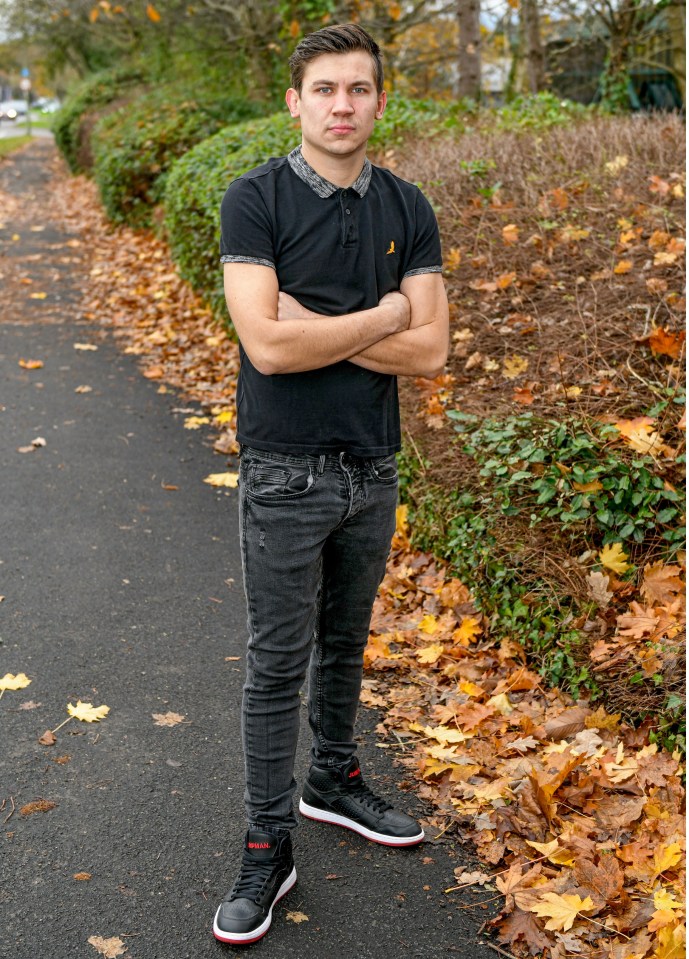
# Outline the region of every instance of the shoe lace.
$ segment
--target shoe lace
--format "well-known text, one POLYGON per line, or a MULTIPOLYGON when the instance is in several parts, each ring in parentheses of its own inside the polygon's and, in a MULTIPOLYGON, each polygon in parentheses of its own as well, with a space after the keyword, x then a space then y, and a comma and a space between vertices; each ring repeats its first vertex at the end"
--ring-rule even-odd
POLYGON ((240 872, 230 893, 230 899, 244 898, 256 901, 273 872, 276 864, 274 860, 258 860, 243 858, 240 872))
POLYGON ((393 809, 393 806, 377 795, 362 781, 360 781, 347 790, 352 794, 360 801, 378 813, 384 813, 388 810, 393 809))

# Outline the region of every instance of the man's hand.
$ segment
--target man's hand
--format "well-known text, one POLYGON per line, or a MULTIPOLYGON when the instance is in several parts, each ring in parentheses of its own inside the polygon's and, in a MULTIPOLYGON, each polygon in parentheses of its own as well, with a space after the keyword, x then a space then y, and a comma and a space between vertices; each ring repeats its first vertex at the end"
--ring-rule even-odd
MULTIPOLYGON (((385 309, 395 326, 395 332, 400 332, 409 328, 411 317, 411 310, 409 300, 399 292, 391 292, 382 297, 377 307, 385 309)), ((278 295, 278 304, 277 317, 278 321, 291 320, 325 319, 325 315, 309 310, 290 294, 280 291, 278 295)))
POLYGON ((391 315, 395 317, 397 321, 397 332, 401 332, 409 329, 411 318, 411 307, 409 299, 399 291, 394 291, 383 296, 378 305, 387 309, 391 310, 391 315))
POLYGON ((278 295, 278 300, 277 317, 278 321, 291 320, 316 319, 323 317, 323 314, 319 314, 310 310, 305 307, 296 299, 289 294, 280 291, 278 295))

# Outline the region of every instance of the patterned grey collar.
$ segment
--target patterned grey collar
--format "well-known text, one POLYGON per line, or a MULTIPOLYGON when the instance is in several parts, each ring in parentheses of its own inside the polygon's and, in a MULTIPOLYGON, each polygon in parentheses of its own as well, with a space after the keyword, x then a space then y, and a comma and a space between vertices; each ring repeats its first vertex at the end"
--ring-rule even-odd
MULTIPOLYGON (((301 145, 290 152, 287 158, 292 171, 316 193, 320 198, 328 198, 340 188, 328 181, 315 171, 302 155, 301 145)), ((363 167, 361 172, 350 188, 356 191, 363 199, 369 187, 372 173, 372 167, 369 159, 365 158, 363 167)))

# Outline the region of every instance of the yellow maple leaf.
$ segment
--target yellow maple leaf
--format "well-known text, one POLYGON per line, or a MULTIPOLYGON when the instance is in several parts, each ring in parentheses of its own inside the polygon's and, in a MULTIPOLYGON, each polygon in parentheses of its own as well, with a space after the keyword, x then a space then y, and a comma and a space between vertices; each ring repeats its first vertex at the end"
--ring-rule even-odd
POLYGON ((426 614, 417 625, 417 628, 421 631, 429 635, 433 635, 438 629, 437 618, 431 614, 426 614))
POLYGON ((234 417, 234 413, 229 410, 223 410, 217 413, 214 413, 214 422, 219 425, 223 425, 224 424, 232 421, 234 417))
POLYGON ((685 959, 686 953, 685 945, 686 943, 686 927, 680 923, 673 927, 667 926, 659 931, 658 936, 658 942, 654 955, 654 959, 685 959))
POLYGON ((534 841, 526 840, 526 843, 534 848, 554 864, 569 866, 575 862, 570 851, 560 846, 556 838, 549 843, 539 843, 534 841))
POLYGON ((459 248, 453 247, 448 252, 445 258, 444 268, 448 272, 454 272, 459 266, 461 262, 461 252, 459 248))
POLYGON ((472 697, 484 695, 485 691, 483 688, 472 682, 465 680, 460 682, 458 687, 461 692, 472 697))
POLYGON ((607 544, 599 553, 599 559, 602 565, 618 573, 622 573, 629 569, 630 565, 626 562, 628 555, 624 553, 623 547, 621 543, 607 544))
POLYGON ((215 487, 224 487, 235 488, 238 486, 239 474, 234 472, 212 473, 204 479, 204 482, 215 487))
POLYGON ((6 690, 16 690, 21 689, 29 685, 32 681, 23 672, 15 675, 7 672, 0 680, 0 695, 6 690))
POLYGON ((498 289, 507 289, 516 279, 517 275, 514 271, 499 275, 501 276, 497 276, 496 285, 498 289))
POLYGON ((99 722, 109 713, 110 709, 107 705, 103 705, 95 707, 90 703, 85 703, 78 700, 75 706, 68 702, 67 709, 70 716, 85 722, 99 722))
POLYGON ((453 769, 453 764, 441 761, 434 758, 423 759, 422 777, 425 779, 441 775, 445 772, 453 769))
POLYGON ((681 847, 678 843, 674 842, 667 845, 663 845, 654 851, 654 871, 653 878, 655 879, 665 871, 673 869, 682 859, 682 851, 681 847))
POLYGON ((490 698, 487 702, 487 706, 492 706, 495 710, 503 715, 509 715, 514 709, 506 693, 501 693, 490 698))
POLYGON ((540 918, 549 917, 549 921, 545 925, 546 929, 556 931, 566 931, 571 929, 576 918, 580 913, 594 908, 592 900, 588 896, 584 899, 577 895, 567 894, 545 893, 537 902, 528 907, 528 911, 536 913, 540 918))
POLYGON ((461 624, 453 633, 453 640, 466 645, 466 641, 473 641, 482 631, 480 624, 474 617, 464 617, 461 624))
POLYGON ((528 359, 518 355, 515 355, 504 358, 502 374, 506 379, 514 379, 522 375, 528 370, 529 364, 528 359))
POLYGON ((399 535, 407 536, 409 531, 408 512, 408 506, 404 504, 396 507, 396 533, 399 535))
POLYGON ((418 651, 417 656, 419 662, 425 664, 432 664, 438 661, 445 651, 445 647, 441 644, 433 644, 418 651))
POLYGON ((417 723, 411 723, 408 727, 410 731, 419 732, 423 733, 428 738, 432 738, 443 744, 452 743, 459 743, 469 738, 463 733, 458 730, 442 725, 436 727, 426 726, 422 726, 417 723))
POLYGON ((203 416, 190 416, 185 419, 184 424, 185 429, 197 429, 201 426, 209 423, 210 421, 209 417, 203 416))

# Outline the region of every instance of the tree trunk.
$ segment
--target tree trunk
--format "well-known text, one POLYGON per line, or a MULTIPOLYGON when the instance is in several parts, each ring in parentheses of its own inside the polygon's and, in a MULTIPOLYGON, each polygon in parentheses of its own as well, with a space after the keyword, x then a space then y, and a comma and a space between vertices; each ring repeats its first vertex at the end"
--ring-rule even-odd
POLYGON ((522 24, 522 32, 526 50, 527 80, 530 93, 535 94, 542 90, 545 84, 544 53, 541 40, 538 5, 538 0, 521 0, 520 12, 522 24))
POLYGON ((457 12, 459 27, 459 55, 458 62, 459 70, 458 93, 459 98, 470 98, 479 103, 481 96, 481 44, 480 21, 480 0, 458 0, 457 12))

